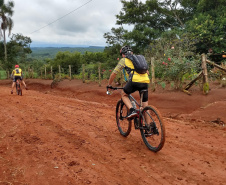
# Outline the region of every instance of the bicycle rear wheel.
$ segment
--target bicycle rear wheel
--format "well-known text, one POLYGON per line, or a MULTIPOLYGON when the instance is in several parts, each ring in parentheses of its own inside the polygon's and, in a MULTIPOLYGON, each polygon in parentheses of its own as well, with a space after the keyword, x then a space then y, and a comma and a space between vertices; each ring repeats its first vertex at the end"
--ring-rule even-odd
POLYGON ((125 104, 124 104, 122 100, 119 100, 116 107, 116 120, 118 128, 119 131, 122 136, 126 137, 130 134, 131 130, 132 123, 131 120, 126 119, 127 113, 128 115, 128 110, 125 104))
POLYGON ((159 112, 155 107, 147 106, 142 111, 142 113, 140 121, 140 126, 141 126, 140 130, 142 138, 146 146, 152 151, 156 152, 160 151, 163 147, 165 142, 165 128, 163 120, 160 113, 159 112))

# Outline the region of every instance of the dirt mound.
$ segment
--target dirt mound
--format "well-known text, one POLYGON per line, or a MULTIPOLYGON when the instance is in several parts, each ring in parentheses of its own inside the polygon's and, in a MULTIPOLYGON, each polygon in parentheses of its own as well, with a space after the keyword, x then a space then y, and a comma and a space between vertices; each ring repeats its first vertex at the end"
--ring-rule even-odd
MULTIPOLYGON (((208 95, 203 95, 199 88, 199 87, 191 87, 192 96, 188 96, 188 95, 180 91, 170 90, 164 90, 159 86, 155 92, 149 92, 149 103, 159 108, 164 117, 167 117, 177 119, 187 119, 192 120, 196 119, 209 122, 219 119, 225 123, 226 123, 226 114, 225 116, 226 108, 226 88, 220 88, 220 84, 212 83, 210 87, 212 88, 208 95)), ((57 85, 50 89, 52 80, 39 80, 35 79, 33 80, 28 80, 28 84, 31 88, 40 92, 47 93, 60 96, 75 98, 88 101, 101 102, 106 103, 110 105, 115 105, 117 101, 120 97, 120 92, 115 91, 111 96, 106 96, 106 81, 103 81, 101 86, 94 82, 84 83, 80 80, 65 80, 57 83, 57 85)), ((137 98, 139 98, 138 92, 133 95, 137 98)))
MULTIPOLYGON (((87 84, 77 80, 59 82, 55 88, 51 88, 51 80, 26 80, 29 90, 23 90, 23 96, 11 95, 10 91, 11 81, 0 81, 0 99, 0 184, 30 184, 34 185, 47 184, 61 185, 66 184, 96 184, 100 185, 111 184, 121 184, 125 185, 140 184, 224 184, 226 180, 225 174, 226 154, 226 129, 223 125, 226 121, 225 111, 226 103, 226 96, 225 89, 213 87, 208 96, 204 96, 199 90, 193 89, 192 97, 178 91, 165 91, 149 92, 149 102, 160 110, 163 115, 166 126, 166 142, 164 148, 158 153, 150 152, 142 141, 139 131, 133 129, 130 135, 126 138, 122 137, 118 132, 115 121, 115 105, 120 96, 119 91, 107 97, 105 83, 101 87, 96 83, 87 84)), ((133 96, 138 97, 138 93, 133 96)))

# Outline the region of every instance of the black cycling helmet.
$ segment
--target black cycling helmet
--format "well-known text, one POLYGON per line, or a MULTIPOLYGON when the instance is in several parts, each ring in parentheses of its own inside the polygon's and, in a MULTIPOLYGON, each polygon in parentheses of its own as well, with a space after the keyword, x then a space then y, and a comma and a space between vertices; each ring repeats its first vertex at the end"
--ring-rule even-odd
POLYGON ((128 54, 128 52, 132 52, 132 48, 131 48, 128 46, 123 46, 120 51, 121 56, 123 54, 127 55, 125 54, 128 54))

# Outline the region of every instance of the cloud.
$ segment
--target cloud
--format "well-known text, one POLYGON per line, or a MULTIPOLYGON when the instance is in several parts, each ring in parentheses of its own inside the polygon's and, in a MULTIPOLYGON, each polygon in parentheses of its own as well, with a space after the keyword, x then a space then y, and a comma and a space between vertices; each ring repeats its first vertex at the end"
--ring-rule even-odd
POLYGON ((106 41, 103 37, 104 33, 109 32, 112 27, 116 27, 116 19, 115 15, 119 13, 122 7, 120 0, 66 0, 62 1, 56 0, 23 0, 21 3, 21 0, 14 0, 15 5, 14 9, 14 13, 13 17, 14 25, 12 32, 13 34, 20 33, 31 38, 33 42, 41 42, 65 44, 82 45, 97 45, 102 46, 106 45, 106 41))

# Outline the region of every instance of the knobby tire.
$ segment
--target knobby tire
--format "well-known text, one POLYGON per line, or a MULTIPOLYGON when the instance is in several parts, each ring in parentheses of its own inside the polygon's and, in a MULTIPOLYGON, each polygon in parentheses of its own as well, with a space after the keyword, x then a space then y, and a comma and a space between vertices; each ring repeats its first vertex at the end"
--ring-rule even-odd
POLYGON ((159 111, 153 106, 148 106, 144 108, 141 113, 140 126, 140 130, 142 138, 145 144, 151 151, 156 152, 160 151, 163 147, 165 142, 165 126, 161 115, 159 111), (146 118, 149 122, 148 124, 146 120, 146 118), (156 127, 154 126, 155 124, 156 126, 156 127))
POLYGON ((116 106, 116 120, 117 126, 119 131, 122 136, 126 137, 130 134, 131 130, 132 122, 131 120, 126 119, 127 113, 128 115, 128 110, 126 106, 123 102, 122 100, 119 100, 116 106))
POLYGON ((22 95, 22 90, 20 86, 20 83, 19 85, 17 81, 16 83, 16 91, 17 95, 23 96, 22 95))

